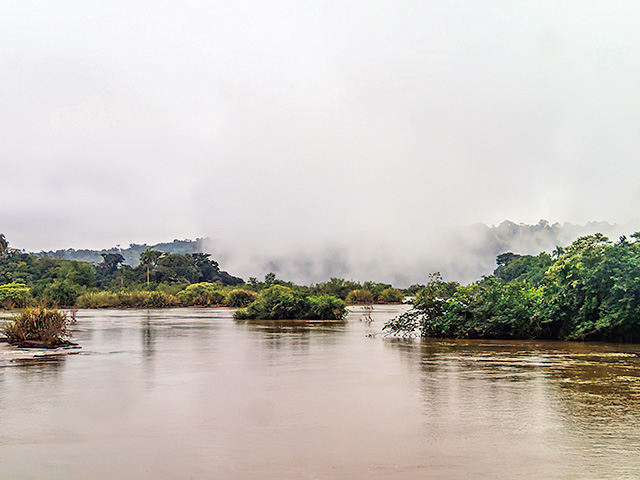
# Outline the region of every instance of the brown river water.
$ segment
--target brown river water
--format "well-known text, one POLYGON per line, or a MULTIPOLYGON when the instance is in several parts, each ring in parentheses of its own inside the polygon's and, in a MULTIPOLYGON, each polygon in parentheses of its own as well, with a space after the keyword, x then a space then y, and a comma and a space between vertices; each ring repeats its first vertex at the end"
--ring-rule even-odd
POLYGON ((74 339, 83 347, 78 351, 25 351, 0 343, 0 479, 556 479, 640 479, 640 345, 592 344, 524 341, 405 341, 380 335, 382 325, 405 306, 377 306, 368 323, 361 308, 352 308, 347 322, 334 324, 235 322, 230 309, 182 309, 139 311, 80 311, 72 328, 74 339))

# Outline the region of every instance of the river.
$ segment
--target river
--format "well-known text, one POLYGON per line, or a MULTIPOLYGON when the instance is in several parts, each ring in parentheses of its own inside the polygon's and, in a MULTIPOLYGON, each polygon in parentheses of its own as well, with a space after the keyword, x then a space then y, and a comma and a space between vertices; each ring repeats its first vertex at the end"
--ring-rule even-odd
POLYGON ((590 344, 526 341, 402 341, 380 335, 382 325, 404 306, 376 306, 368 322, 361 307, 352 308, 347 322, 328 324, 235 322, 230 309, 98 310, 78 312, 72 332, 82 349, 50 352, 19 350, 0 344, 0 479, 451 479, 638 479, 640 470, 640 345, 590 344))

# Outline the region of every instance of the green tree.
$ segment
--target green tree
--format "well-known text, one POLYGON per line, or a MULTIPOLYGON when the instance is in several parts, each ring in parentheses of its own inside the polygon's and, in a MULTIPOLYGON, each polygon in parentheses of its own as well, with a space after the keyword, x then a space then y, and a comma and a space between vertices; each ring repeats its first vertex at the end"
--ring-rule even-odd
POLYGON ((25 284, 19 283, 9 283, 7 284, 0 285, 0 305, 7 309, 16 308, 24 308, 28 305, 30 294, 30 289, 25 284))
POLYGON ((372 304, 374 301, 374 295, 371 291, 363 289, 357 289, 349 292, 346 298, 346 302, 349 304, 372 304))
POLYGON ((330 295, 345 300, 351 291, 361 288, 359 283, 341 278, 332 277, 329 281, 322 283, 316 284, 312 291, 322 295, 330 295))
POLYGON ((543 283, 545 287, 545 302, 542 314, 544 318, 543 325, 550 338, 561 338, 584 339, 598 318, 600 305, 608 290, 609 279, 603 277, 602 270, 597 269, 607 255, 611 242, 600 233, 579 238, 564 250, 564 252, 547 271, 543 283))
POLYGON ((401 303, 404 297, 401 291, 392 287, 389 287, 381 292, 378 298, 378 302, 383 303, 401 303))
POLYGON ((148 286, 150 279, 150 273, 152 269, 156 267, 159 260, 164 254, 164 252, 157 251, 150 248, 146 248, 146 250, 139 255, 140 263, 146 267, 146 282, 148 286))
POLYGON ((239 289, 235 289, 228 292, 225 298, 225 304, 228 306, 238 308, 246 307, 250 304, 256 299, 257 295, 255 292, 249 290, 239 289))
POLYGON ((245 309, 236 311, 236 318, 271 319, 298 319, 303 318, 307 308, 305 299, 301 293, 285 286, 275 285, 264 290, 259 294, 258 298, 245 309))
POLYGON ((305 296, 301 292, 282 285, 274 285, 262 291, 254 301, 244 309, 237 310, 233 316, 238 319, 280 320, 285 319, 336 320, 342 320, 346 314, 346 307, 343 301, 334 297, 325 295, 321 296, 305 296))
POLYGON ((103 279, 116 273, 120 264, 126 259, 119 253, 102 253, 103 261, 97 265, 96 269, 96 273, 99 279, 103 279))
POLYGON ((269 287, 275 284, 277 280, 276 275, 275 273, 271 272, 270 272, 265 275, 264 280, 265 285, 269 287))
POLYGON ((543 252, 537 256, 527 255, 519 255, 511 253, 499 255, 497 259, 498 266, 495 270, 493 275, 504 282, 509 282, 514 280, 523 281, 527 281, 536 284, 542 280, 546 271, 553 262, 551 258, 548 254, 543 252), (508 258, 503 256, 508 254, 508 258))
POLYGON ((6 239, 5 235, 2 233, 0 233, 0 255, 4 255, 8 252, 8 248, 9 244, 6 239))
POLYGON ((424 288, 417 294, 412 303, 414 308, 407 312, 386 323, 383 328, 393 334, 412 335, 417 333, 421 336, 444 336, 440 322, 446 310, 447 301, 452 297, 458 287, 457 282, 445 282, 440 273, 436 272, 430 276, 430 280, 424 288))

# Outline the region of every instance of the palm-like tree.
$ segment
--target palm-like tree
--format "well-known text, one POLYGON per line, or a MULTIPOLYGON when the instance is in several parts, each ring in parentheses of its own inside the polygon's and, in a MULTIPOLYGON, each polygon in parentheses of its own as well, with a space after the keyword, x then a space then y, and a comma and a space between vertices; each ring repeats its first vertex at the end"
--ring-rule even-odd
POLYGON ((147 267, 147 285, 149 284, 150 270, 157 265, 158 260, 164 255, 164 252, 157 251, 150 249, 152 248, 147 248, 140 256, 140 262, 147 267))
POLYGON ((556 260, 560 258, 560 257, 564 252, 564 251, 563 247, 559 246, 556 246, 554 250, 552 252, 552 259, 556 260))
POLYGON ((8 250, 9 244, 6 239, 5 235, 2 233, 0 233, 0 255, 4 255, 8 250))

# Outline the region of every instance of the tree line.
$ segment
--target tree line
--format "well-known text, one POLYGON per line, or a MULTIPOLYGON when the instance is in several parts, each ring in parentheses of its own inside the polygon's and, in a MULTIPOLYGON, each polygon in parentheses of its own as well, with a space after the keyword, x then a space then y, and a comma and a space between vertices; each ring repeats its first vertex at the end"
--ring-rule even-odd
POLYGON ((557 247, 550 255, 543 252, 536 256, 505 253, 497 256, 497 267, 493 274, 469 285, 460 285, 456 282, 446 281, 438 274, 432 275, 429 283, 416 294, 412 310, 387 323, 384 328, 393 334, 432 337, 524 339, 599 340, 605 341, 640 342, 640 231, 628 237, 622 236, 615 244, 602 234, 582 236, 566 248, 557 247))
MULTIPOLYGON (((148 248, 139 255, 139 265, 133 267, 125 263, 124 256, 116 252, 101 252, 102 261, 96 264, 75 260, 68 260, 33 254, 11 248, 4 235, 0 233, 0 308, 22 308, 30 306, 105 308, 110 307, 149 307, 226 305, 233 307, 244 307, 254 301, 260 292, 275 286, 282 286, 304 297, 334 297, 349 303, 396 303, 402 301, 406 293, 385 283, 369 282, 360 283, 339 278, 308 286, 303 286, 278 279, 274 273, 267 274, 262 282, 252 276, 247 282, 220 269, 219 264, 207 253, 167 253, 148 248)), ((317 317, 317 312, 304 314, 317 317)))
POLYGON ((103 253, 101 262, 97 264, 82 261, 58 259, 45 256, 38 256, 11 248, 4 235, 0 233, 0 307, 11 308, 21 308, 31 305, 60 306, 118 306, 114 299, 120 298, 123 306, 138 306, 128 304, 126 298, 145 297, 140 292, 155 292, 155 297, 147 294, 147 299, 138 303, 162 303, 161 296, 166 300, 175 297, 170 303, 180 304, 177 294, 193 284, 207 284, 229 289, 244 284, 243 280, 221 270, 217 262, 205 253, 182 254, 160 252, 148 248, 140 256, 140 264, 134 267, 123 263, 125 258, 117 253, 103 253), (100 295, 103 300, 108 300, 108 305, 97 305, 95 301, 100 295))

